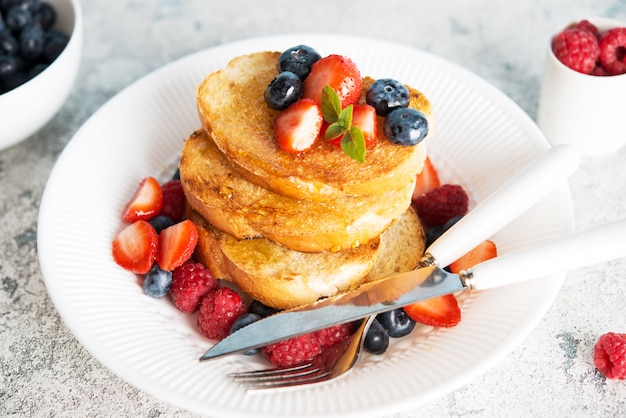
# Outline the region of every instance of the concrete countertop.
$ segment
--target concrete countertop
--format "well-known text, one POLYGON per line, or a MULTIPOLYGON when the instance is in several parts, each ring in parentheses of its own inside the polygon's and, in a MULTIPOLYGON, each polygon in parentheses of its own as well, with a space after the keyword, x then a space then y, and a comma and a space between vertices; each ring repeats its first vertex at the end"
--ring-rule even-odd
MULTIPOLYGON (((535 118, 547 43, 552 31, 572 21, 600 15, 626 21, 626 2, 619 0, 506 1, 502 0, 380 1, 339 2, 331 0, 309 2, 271 0, 264 1, 166 0, 84 0, 83 5, 85 34, 84 53, 79 77, 68 101, 50 123, 24 142, 0 152, 0 416, 5 417, 160 417, 192 417, 192 413, 166 404, 123 381, 92 357, 78 342, 60 318, 47 293, 39 267, 36 248, 38 208, 45 184, 58 156, 79 127, 112 96, 142 76, 170 62, 198 50, 236 40, 278 33, 309 32, 333 32, 375 37, 427 50, 474 72, 507 94, 531 117, 535 118)), ((469 384, 428 405, 409 411, 399 411, 387 418, 429 417, 556 416, 626 416, 626 382, 605 380, 594 368, 591 356, 596 338, 607 331, 626 332, 626 258, 570 271, 553 306, 529 337, 502 361, 469 384)), ((600 158, 586 158, 570 182, 577 230, 626 216, 626 148, 615 154, 600 158)))

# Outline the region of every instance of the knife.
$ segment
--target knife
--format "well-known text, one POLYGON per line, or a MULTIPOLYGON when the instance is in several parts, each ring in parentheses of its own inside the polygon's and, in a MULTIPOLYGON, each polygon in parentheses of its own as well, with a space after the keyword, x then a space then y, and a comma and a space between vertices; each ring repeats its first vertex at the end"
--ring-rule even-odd
POLYGON ((418 269, 362 285, 355 290, 280 312, 248 325, 231 334, 209 349, 199 360, 207 360, 245 351, 341 323, 348 322, 403 306, 421 300, 476 287, 471 277, 449 274, 439 267, 449 265, 517 217, 567 179, 578 167, 581 157, 571 146, 557 145, 546 151, 480 203, 427 248, 418 269))

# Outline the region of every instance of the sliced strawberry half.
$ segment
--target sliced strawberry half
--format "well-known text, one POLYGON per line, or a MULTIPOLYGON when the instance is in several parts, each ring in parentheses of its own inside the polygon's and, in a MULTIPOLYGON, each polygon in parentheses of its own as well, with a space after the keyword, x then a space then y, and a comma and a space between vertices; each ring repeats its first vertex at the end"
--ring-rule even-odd
POLYGON ((158 245, 159 237, 154 229, 147 221, 139 220, 125 227, 114 239, 112 243, 112 254, 116 263, 123 268, 134 273, 140 274, 144 274, 148 272, 155 261, 158 245))
POLYGON ((162 189, 158 181, 153 177, 147 177, 141 181, 135 193, 123 210, 122 219, 126 222, 134 222, 138 220, 148 220, 155 216, 161 211, 163 203, 163 194, 162 189))
POLYGON ((156 255, 156 261, 161 269, 167 271, 171 271, 185 263, 192 255, 198 241, 198 232, 197 228, 193 222, 189 220, 184 220, 161 231, 159 238, 158 249, 156 255))
POLYGON ((421 172, 417 174, 416 183, 415 188, 413 194, 413 200, 415 200, 419 197, 428 192, 440 186, 441 185, 437 171, 431 161, 429 157, 426 157, 423 167, 421 172))
POLYGON ((449 267, 450 271, 454 273, 458 273, 463 270, 466 270, 481 262, 497 257, 497 248, 494 242, 490 240, 485 240, 469 252, 454 262, 449 267))
POLYGON ((320 106, 313 100, 309 98, 305 98, 297 101, 279 113, 274 122, 274 131, 279 144, 286 151, 292 153, 299 153, 308 149, 312 146, 318 137, 323 123, 323 118, 320 106))
MULTIPOLYGON (((375 108, 369 105, 353 105, 352 126, 356 126, 359 127, 364 137, 366 148, 371 148, 376 142, 378 138, 378 117, 377 119, 375 108)), ((339 136, 327 141, 336 146, 340 146, 342 137, 340 134, 339 136)), ((321 132, 321 136, 325 136, 325 128, 328 126, 323 126, 321 132)))
POLYGON ((339 97, 342 109, 351 104, 357 103, 362 93, 362 81, 360 72, 353 61, 347 57, 339 55, 330 55, 322 58, 313 64, 311 71, 303 83, 303 97, 315 100, 318 104, 321 103, 321 96, 323 88, 327 85, 333 88, 337 93, 339 97))
POLYGON ((456 297, 452 294, 446 295, 432 298, 405 306, 404 310, 409 317, 417 322, 436 327, 454 327, 461 321, 461 312, 456 297))

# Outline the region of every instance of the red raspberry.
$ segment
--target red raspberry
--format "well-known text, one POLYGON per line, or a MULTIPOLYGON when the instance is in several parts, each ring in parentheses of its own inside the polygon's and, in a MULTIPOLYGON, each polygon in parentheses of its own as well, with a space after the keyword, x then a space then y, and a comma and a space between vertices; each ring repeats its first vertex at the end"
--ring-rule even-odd
POLYGON ((601 37, 600 33, 597 27, 587 19, 581 21, 574 25, 573 26, 574 30, 575 29, 586 31, 592 33, 596 38, 599 41, 601 37))
POLYGON ((324 329, 315 332, 314 334, 319 343, 322 348, 330 347, 344 340, 353 333, 353 323, 343 323, 345 324, 340 324, 324 329))
POLYGON ((419 216, 423 223, 430 227, 443 225, 453 217, 465 215, 468 209, 469 201, 468 195, 460 185, 452 184, 445 184, 428 192, 414 200, 414 206, 419 216))
POLYGON ((608 76, 610 75, 599 63, 592 71, 590 74, 594 76, 608 76))
POLYGON ((186 313, 192 313, 196 311, 205 295, 219 287, 218 281, 214 279, 209 270, 204 267, 201 263, 195 263, 188 260, 185 264, 173 270, 172 275, 172 280, 170 292, 171 297, 175 305, 182 311, 186 313))
POLYGON ((167 216, 176 223, 180 222, 182 220, 186 202, 182 187, 180 180, 170 180, 162 186, 163 200, 163 206, 160 212, 161 215, 167 216))
POLYGON ((552 48, 555 55, 564 65, 574 70, 583 73, 588 74, 594 69, 597 60, 600 54, 600 49, 596 37, 590 32, 586 30, 572 29, 567 29, 557 34, 552 43, 552 48))
POLYGON ((287 367, 299 364, 311 360, 321 353, 322 349, 314 333, 309 333, 263 347, 262 352, 266 359, 278 367, 287 367))
POLYGON ((237 292, 227 287, 221 287, 216 290, 207 294, 203 299, 199 308, 197 324, 200 330, 204 335, 210 339, 220 340, 227 336, 234 321, 246 311, 245 306, 241 297, 237 292))
POLYGON ((626 73, 626 28, 613 28, 604 33, 600 41, 600 53, 599 58, 602 66, 609 74, 614 75, 622 74, 626 73))
POLYGON ((594 362, 597 369, 605 376, 610 379, 617 379, 622 380, 626 379, 626 334, 618 334, 611 332, 601 335, 594 347, 594 362))

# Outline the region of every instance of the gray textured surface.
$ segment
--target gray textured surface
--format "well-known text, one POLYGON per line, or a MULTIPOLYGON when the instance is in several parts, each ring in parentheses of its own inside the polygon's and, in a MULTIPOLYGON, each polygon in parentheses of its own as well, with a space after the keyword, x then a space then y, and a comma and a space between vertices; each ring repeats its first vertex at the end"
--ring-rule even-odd
MULTIPOLYGON (((330 0, 311 2, 286 1, 144 0, 85 0, 83 5, 85 22, 84 56, 78 81, 69 99, 53 121, 22 143, 0 153, 0 417, 73 417, 77 416, 192 417, 188 412, 167 405, 120 380, 83 349, 61 321, 46 292, 37 261, 36 242, 38 208, 45 183, 60 152, 85 120, 117 92, 143 75, 189 53, 229 41, 275 33, 306 32, 336 32, 372 36, 428 50, 477 73, 515 100, 531 117, 535 117, 546 44, 550 31, 570 21, 592 16, 606 16, 626 21, 626 1, 614 0, 504 1, 500 0, 380 1, 339 2, 330 0)), ((465 387, 415 411, 400 411, 392 417, 523 416, 626 416, 626 382, 605 381, 592 366, 592 348, 597 336, 608 331, 626 332, 626 259, 622 259, 570 272, 554 305, 529 338, 495 367, 465 387)), ((611 157, 586 160, 571 181, 577 229, 626 216, 626 149, 611 157)))

